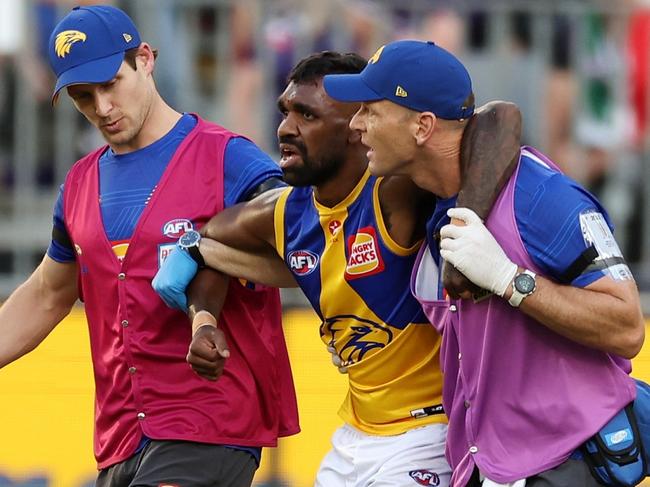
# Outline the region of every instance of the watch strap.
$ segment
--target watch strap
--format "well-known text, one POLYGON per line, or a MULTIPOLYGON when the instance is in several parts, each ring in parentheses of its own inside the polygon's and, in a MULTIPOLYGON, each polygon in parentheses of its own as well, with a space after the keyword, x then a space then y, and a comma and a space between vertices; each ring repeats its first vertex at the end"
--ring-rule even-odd
POLYGON ((197 264, 200 270, 206 267, 205 261, 199 249, 199 245, 197 242, 197 244, 186 248, 189 254, 192 258, 197 264))
POLYGON ((536 273, 526 269, 516 274, 512 282, 512 294, 508 301, 511 306, 518 308, 521 304, 523 300, 534 292, 536 288, 536 285, 530 292, 524 293, 520 292, 516 287, 515 282, 520 275, 525 274, 531 276, 535 281, 536 273))

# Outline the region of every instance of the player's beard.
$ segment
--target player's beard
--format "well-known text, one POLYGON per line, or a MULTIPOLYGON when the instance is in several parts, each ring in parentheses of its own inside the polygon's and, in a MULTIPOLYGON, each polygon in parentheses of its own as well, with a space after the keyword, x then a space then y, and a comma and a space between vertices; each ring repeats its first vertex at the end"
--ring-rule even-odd
POLYGON ((299 153, 303 163, 298 167, 290 167, 283 169, 284 181, 292 186, 300 187, 311 186, 318 186, 332 179, 339 171, 343 163, 344 159, 340 154, 329 154, 317 160, 311 158, 305 145, 301 142, 292 138, 286 138, 280 141, 285 142, 294 146, 299 153))

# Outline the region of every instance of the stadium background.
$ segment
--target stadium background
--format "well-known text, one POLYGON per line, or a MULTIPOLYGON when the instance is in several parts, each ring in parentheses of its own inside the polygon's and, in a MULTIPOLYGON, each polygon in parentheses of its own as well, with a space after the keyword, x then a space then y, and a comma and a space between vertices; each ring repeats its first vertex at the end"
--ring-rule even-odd
MULTIPOLYGON (((271 154, 275 152, 276 101, 288 69, 305 54, 327 48, 371 55, 380 44, 396 38, 430 39, 460 55, 471 71, 479 103, 498 98, 516 101, 524 112, 525 140, 556 158, 566 171, 600 195, 617 225, 617 235, 642 290, 646 317, 650 309, 650 207, 650 137, 646 119, 650 101, 650 0, 493 0, 489 2, 474 0, 128 0, 111 2, 127 10, 138 24, 143 38, 161 50, 155 74, 160 91, 178 109, 200 113, 254 139, 271 154)), ((54 195, 68 168, 80 155, 101 143, 66 99, 53 110, 48 102, 53 82, 46 63, 46 39, 56 21, 75 3, 111 3, 61 0, 0 0, 0 297, 6 297, 36 266, 48 244, 54 195)), ((87 332, 82 310, 78 307, 34 353, 0 371, 0 487, 87 487, 95 477, 92 455, 92 381, 87 332)), ((278 449, 266 449, 256 481, 258 486, 308 487, 328 445, 330 433, 341 423, 335 414, 345 392, 345 381, 331 365, 317 334, 318 321, 297 293, 284 293, 286 331, 298 392, 303 432, 282 442, 278 449)), ((648 343, 634 363, 634 375, 650 381, 650 347, 648 343)))

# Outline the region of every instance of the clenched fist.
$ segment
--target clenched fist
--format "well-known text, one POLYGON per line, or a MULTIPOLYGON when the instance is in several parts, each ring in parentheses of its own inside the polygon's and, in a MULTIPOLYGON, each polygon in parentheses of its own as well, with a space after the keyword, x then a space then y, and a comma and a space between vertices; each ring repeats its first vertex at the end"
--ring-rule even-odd
POLYGON ((215 381, 222 375, 225 363, 230 354, 224 332, 217 327, 216 319, 209 313, 201 311, 194 318, 193 327, 193 336, 186 359, 194 371, 200 376, 208 380, 215 381))

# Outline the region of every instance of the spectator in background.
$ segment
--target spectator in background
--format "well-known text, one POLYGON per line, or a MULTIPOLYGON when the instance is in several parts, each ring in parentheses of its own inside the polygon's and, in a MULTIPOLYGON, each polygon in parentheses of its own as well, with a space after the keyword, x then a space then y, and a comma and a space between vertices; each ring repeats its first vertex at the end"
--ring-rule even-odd
POLYGON ((650 57, 647 52, 650 47, 650 0, 631 0, 629 5, 634 8, 631 13, 628 29, 629 77, 629 90, 631 105, 633 109, 635 121, 635 145, 641 148, 648 145, 650 132, 648 128, 650 108, 650 57))
POLYGON ((572 161, 576 160, 576 148, 573 139, 573 123, 577 92, 577 80, 572 64, 572 37, 573 27, 572 20, 564 15, 553 15, 552 23, 551 55, 544 96, 546 101, 544 108, 544 118, 546 122, 542 129, 547 138, 543 143, 551 160, 562 161, 564 169, 572 161))
POLYGON ((157 46, 161 54, 156 61, 156 81, 160 94, 173 107, 198 106, 193 94, 197 91, 194 67, 195 56, 190 48, 187 15, 188 8, 174 0, 137 0, 123 3, 129 6, 143 36, 149 39, 152 44, 157 46))
POLYGON ((249 137, 254 140, 264 141, 262 130, 263 117, 250 115, 263 111, 265 90, 263 84, 263 67, 259 58, 256 27, 260 25, 262 12, 260 3, 253 0, 244 0, 236 3, 231 9, 230 27, 231 35, 230 57, 231 63, 228 75, 227 93, 225 101, 232 129, 249 137))
POLYGON ((14 135, 14 125, 13 120, 15 97, 16 67, 18 58, 17 54, 26 37, 24 3, 20 0, 7 0, 0 3, 0 183, 8 183, 11 152, 14 135))
MULTIPOLYGON (((650 205, 648 201, 646 182, 650 173, 647 169, 650 145, 650 57, 648 52, 650 44, 650 0, 629 0, 628 5, 632 8, 627 32, 628 62, 628 90, 634 118, 633 157, 635 164, 630 176, 627 194, 627 200, 631 208, 630 217, 627 223, 628 243, 627 247, 632 262, 650 258, 647 249, 648 245, 643 236, 649 234, 647 226, 650 225, 650 205), (646 170, 642 170, 645 164, 646 170)), ((646 284, 650 283, 650 269, 645 269, 646 284)))
POLYGON ((620 28, 622 24, 618 18, 592 12, 584 18, 585 34, 580 44, 577 68, 580 76, 579 100, 575 130, 576 141, 582 148, 582 153, 574 166, 567 166, 564 170, 597 195, 601 195, 609 169, 618 157, 625 143, 631 139, 631 118, 623 95, 626 67, 620 28))

